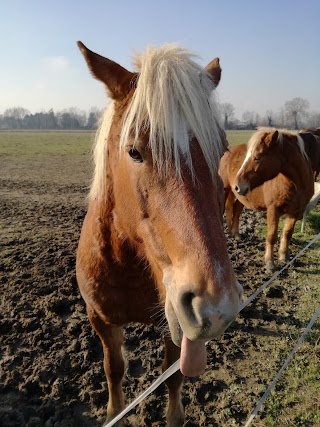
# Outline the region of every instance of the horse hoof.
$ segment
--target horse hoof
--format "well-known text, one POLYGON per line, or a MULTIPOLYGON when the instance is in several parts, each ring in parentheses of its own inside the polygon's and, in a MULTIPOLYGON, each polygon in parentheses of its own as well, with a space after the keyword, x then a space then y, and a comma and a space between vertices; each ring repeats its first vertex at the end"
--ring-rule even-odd
POLYGON ((290 260, 290 256, 287 254, 283 254, 285 255, 280 255, 279 258, 279 262, 282 266, 283 265, 287 264, 290 260))
MULTIPOLYGON (((121 419, 115 423, 114 426, 117 427, 125 427, 127 425, 123 419, 121 419)), ((113 420, 116 416, 116 415, 112 416, 107 416, 107 418, 105 422, 105 426, 106 425, 113 420)))
POLYGON ((184 415, 183 417, 179 417, 174 419, 168 420, 167 419, 166 427, 182 427, 184 424, 184 415))
POLYGON ((269 273, 273 273, 276 269, 276 268, 273 262, 271 261, 267 261, 265 267, 266 272, 269 273))
POLYGON ((241 241, 241 235, 237 232, 231 232, 230 234, 232 238, 233 238, 237 241, 241 241))

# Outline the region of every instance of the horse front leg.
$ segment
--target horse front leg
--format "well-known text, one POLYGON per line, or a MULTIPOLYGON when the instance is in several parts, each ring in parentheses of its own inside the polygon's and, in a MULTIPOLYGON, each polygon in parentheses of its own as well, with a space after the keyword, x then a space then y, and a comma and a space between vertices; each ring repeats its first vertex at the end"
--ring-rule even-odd
MULTIPOLYGON (((107 379, 109 395, 107 410, 107 421, 110 421, 124 409, 124 396, 122 388, 122 382, 124 374, 124 360, 122 354, 123 332, 122 327, 112 325, 104 322, 91 307, 87 306, 87 312, 91 324, 99 336, 102 343, 104 355, 104 368, 107 379)), ((121 426, 124 424, 120 420, 115 426, 121 426)))
MULTIPOLYGON (((183 380, 183 376, 179 370, 176 372, 165 381, 168 391, 169 397, 167 410, 166 414, 167 426, 170 427, 180 427, 183 425, 185 416, 184 415, 184 410, 181 399, 181 389, 183 380)), ((180 348, 175 345, 169 338, 165 338, 165 358, 162 364, 162 370, 163 372, 171 366, 180 356, 180 348)))
POLYGON ((239 232, 239 221, 241 213, 243 209, 243 205, 237 200, 234 194, 230 191, 226 198, 225 203, 225 208, 226 218, 228 229, 229 232, 231 236, 236 238, 236 240, 240 240, 241 238, 239 232))
POLYGON ((233 205, 235 197, 233 193, 228 189, 225 189, 225 198, 224 209, 226 216, 226 220, 229 233, 231 234, 232 223, 233 211, 233 205))
POLYGON ((267 211, 267 226, 266 247, 265 256, 264 258, 266 266, 267 271, 272 271, 275 269, 274 258, 274 245, 276 244, 277 240, 278 227, 280 215, 277 209, 273 207, 269 207, 267 211))
POLYGON ((290 217, 286 217, 284 224, 281 240, 279 250, 279 262, 284 263, 288 262, 290 258, 290 254, 289 247, 297 219, 295 218, 290 217))
POLYGON ((232 222, 231 235, 235 237, 236 240, 241 240, 241 237, 239 231, 239 227, 240 217, 243 210, 244 206, 240 201, 236 199, 233 204, 233 218, 232 222))

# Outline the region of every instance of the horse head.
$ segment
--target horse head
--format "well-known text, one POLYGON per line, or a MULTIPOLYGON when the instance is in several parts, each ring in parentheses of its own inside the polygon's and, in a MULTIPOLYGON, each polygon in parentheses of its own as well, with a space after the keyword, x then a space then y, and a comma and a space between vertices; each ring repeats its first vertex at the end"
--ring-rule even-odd
POLYGON ((266 181, 271 179, 278 175, 281 167, 281 158, 280 154, 281 148, 279 133, 277 130, 265 130, 263 129, 258 131, 252 136, 247 145, 247 152, 244 160, 236 176, 234 187, 235 191, 240 195, 246 195, 248 192, 261 185, 266 181))

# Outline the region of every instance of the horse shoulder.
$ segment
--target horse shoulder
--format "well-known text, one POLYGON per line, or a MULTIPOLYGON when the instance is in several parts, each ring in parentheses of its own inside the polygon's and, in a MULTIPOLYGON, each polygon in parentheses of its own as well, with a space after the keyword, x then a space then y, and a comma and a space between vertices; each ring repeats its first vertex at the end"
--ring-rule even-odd
POLYGON ((228 166, 230 161, 231 153, 230 151, 226 151, 222 157, 220 161, 219 168, 218 172, 223 182, 224 188, 227 188, 230 184, 230 182, 228 170, 228 166))
POLYGON ((242 196, 237 193, 236 196, 239 201, 246 207, 250 209, 261 211, 263 211, 267 209, 263 188, 263 186, 261 186, 256 188, 249 192, 246 196, 242 196))
POLYGON ((303 212, 307 203, 308 203, 309 198, 307 189, 297 187, 297 185, 291 180, 282 174, 278 174, 275 178, 264 183, 263 188, 264 186, 265 196, 267 206, 274 205, 281 213, 281 215, 286 214, 294 216, 300 216, 303 212))
POLYGON ((101 218, 96 201, 90 201, 87 213, 84 220, 80 236, 77 253, 77 259, 76 270, 78 282, 81 291, 85 292, 88 285, 94 281, 97 283, 103 282, 107 284, 110 280, 109 276, 111 260, 110 257, 110 230, 101 218))

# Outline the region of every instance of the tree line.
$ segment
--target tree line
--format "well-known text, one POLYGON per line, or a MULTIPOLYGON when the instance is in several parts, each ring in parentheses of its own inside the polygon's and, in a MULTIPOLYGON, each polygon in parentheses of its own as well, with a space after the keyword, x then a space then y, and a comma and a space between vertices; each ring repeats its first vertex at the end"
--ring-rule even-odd
MULTIPOLYGON (((103 111, 97 108, 93 108, 87 113, 77 108, 71 108, 56 112, 51 109, 49 111, 38 112, 33 114, 25 108, 19 107, 16 107, 5 110, 0 116, 0 130, 10 129, 17 130, 21 129, 46 130, 89 130, 96 129, 103 111)), ((230 103, 221 103, 221 110, 225 129, 254 129, 258 126, 267 126, 292 129, 311 128, 315 128, 320 127, 320 112, 309 112, 309 102, 305 99, 297 97, 286 102, 283 108, 276 112, 268 109, 264 115, 260 115, 253 111, 245 111, 242 115, 242 121, 235 117, 235 107, 230 103)))
POLYGON ((320 127, 320 112, 309 112, 309 102, 305 99, 297 97, 286 102, 283 107, 277 112, 268 109, 264 115, 260 115, 253 111, 245 111, 242 115, 242 120, 235 118, 235 107, 230 103, 225 103, 221 104, 221 108, 225 129, 246 129, 251 130, 256 129, 257 126, 265 126, 291 129, 314 128, 320 127))
POLYGON ((56 112, 52 110, 39 112, 33 114, 28 110, 22 107, 16 107, 5 110, 0 116, 0 130, 10 129, 17 130, 21 129, 40 130, 89 130, 97 128, 103 110, 99 110, 98 108, 93 108, 87 113, 77 108, 71 108, 56 112))

